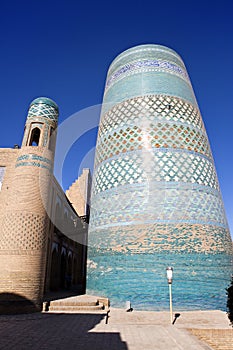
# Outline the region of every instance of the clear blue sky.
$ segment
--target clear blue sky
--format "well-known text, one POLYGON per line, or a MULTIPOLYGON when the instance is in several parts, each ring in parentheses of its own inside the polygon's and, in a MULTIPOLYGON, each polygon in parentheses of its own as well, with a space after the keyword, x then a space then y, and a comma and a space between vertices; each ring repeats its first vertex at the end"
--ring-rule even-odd
MULTIPOLYGON (((232 182, 233 164, 232 160, 233 142, 232 132, 233 122, 233 4, 232 0, 212 1, 169 1, 146 0, 142 1, 80 1, 76 0, 38 1, 19 1, 3 0, 1 4, 0 17, 0 97, 1 118, 0 139, 0 147, 11 147, 15 144, 21 144, 24 125, 28 106, 33 99, 39 96, 47 96, 55 100, 60 109, 60 123, 75 113, 87 107, 101 103, 107 70, 113 58, 126 49, 135 45, 146 43, 162 44, 174 49, 182 56, 190 76, 209 137, 214 157, 229 223, 233 234, 233 187, 232 182)), ((67 157, 63 171, 63 188, 67 188, 77 176, 82 158, 95 144, 96 130, 92 130, 75 143, 67 157)))

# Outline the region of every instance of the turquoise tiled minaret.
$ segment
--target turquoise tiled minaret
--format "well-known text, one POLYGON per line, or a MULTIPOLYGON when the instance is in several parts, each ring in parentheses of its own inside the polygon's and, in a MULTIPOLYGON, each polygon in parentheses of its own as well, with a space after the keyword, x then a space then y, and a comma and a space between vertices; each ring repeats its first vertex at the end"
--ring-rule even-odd
POLYGON ((129 49, 118 56, 111 65, 108 72, 96 149, 90 220, 89 243, 88 289, 90 293, 105 295, 111 299, 112 303, 119 306, 128 299, 138 308, 166 309, 167 297, 166 267, 171 264, 174 268, 174 292, 177 305, 186 308, 225 308, 225 292, 232 270, 232 245, 213 159, 204 125, 184 63, 178 54, 169 48, 158 45, 143 45, 129 49))
POLYGON ((28 146, 33 138, 33 135, 30 135, 32 130, 36 128, 40 134, 39 141, 40 139, 38 146, 42 147, 51 148, 51 143, 49 144, 50 139, 52 134, 57 128, 58 116, 58 107, 56 103, 52 100, 46 97, 40 97, 33 100, 30 105, 27 117, 25 128, 24 138, 23 139, 22 146, 28 146))

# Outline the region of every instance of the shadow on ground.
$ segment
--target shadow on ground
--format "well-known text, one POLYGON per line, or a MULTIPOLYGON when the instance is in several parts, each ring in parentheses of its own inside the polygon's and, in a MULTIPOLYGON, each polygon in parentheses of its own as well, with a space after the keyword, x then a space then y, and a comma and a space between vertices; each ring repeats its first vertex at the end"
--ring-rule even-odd
POLYGON ((41 309, 40 305, 35 303, 21 295, 14 293, 9 293, 5 292, 7 293, 0 293, 0 315, 3 314, 16 314, 37 312, 41 309))
POLYGON ((37 313, 29 315, 10 315, 0 316, 0 321, 1 325, 0 330, 1 350, 9 350, 13 349, 22 350, 32 349, 34 350, 49 349, 90 350, 102 350, 106 349, 117 350, 128 350, 126 343, 120 338, 120 333, 114 332, 98 332, 95 328, 100 322, 105 323, 106 316, 101 314, 45 314, 37 313))

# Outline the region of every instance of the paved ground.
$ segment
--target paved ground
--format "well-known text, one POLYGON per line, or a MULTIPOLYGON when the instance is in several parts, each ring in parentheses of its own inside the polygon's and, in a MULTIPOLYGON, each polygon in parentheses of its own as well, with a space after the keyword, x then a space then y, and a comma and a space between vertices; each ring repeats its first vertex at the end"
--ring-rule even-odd
POLYGON ((199 350, 216 349, 200 341, 191 331, 191 329, 198 330, 216 330, 221 329, 226 331, 231 330, 226 314, 220 311, 208 311, 182 312, 180 316, 176 321, 174 325, 170 324, 169 312, 157 312, 135 311, 128 313, 124 310, 116 309, 111 308, 107 325, 106 323, 106 313, 81 313, 65 314, 41 313, 25 315, 5 316, 0 316, 0 349, 3 350, 52 349, 103 350, 156 350, 199 350))

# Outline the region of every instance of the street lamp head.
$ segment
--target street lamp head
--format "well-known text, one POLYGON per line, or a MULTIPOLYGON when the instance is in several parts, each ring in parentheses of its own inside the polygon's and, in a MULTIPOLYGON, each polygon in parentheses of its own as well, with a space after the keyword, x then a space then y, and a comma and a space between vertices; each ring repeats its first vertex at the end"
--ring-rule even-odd
POLYGON ((173 283, 172 282, 173 274, 173 268, 169 266, 169 267, 166 268, 167 274, 168 285, 169 284, 173 283))

